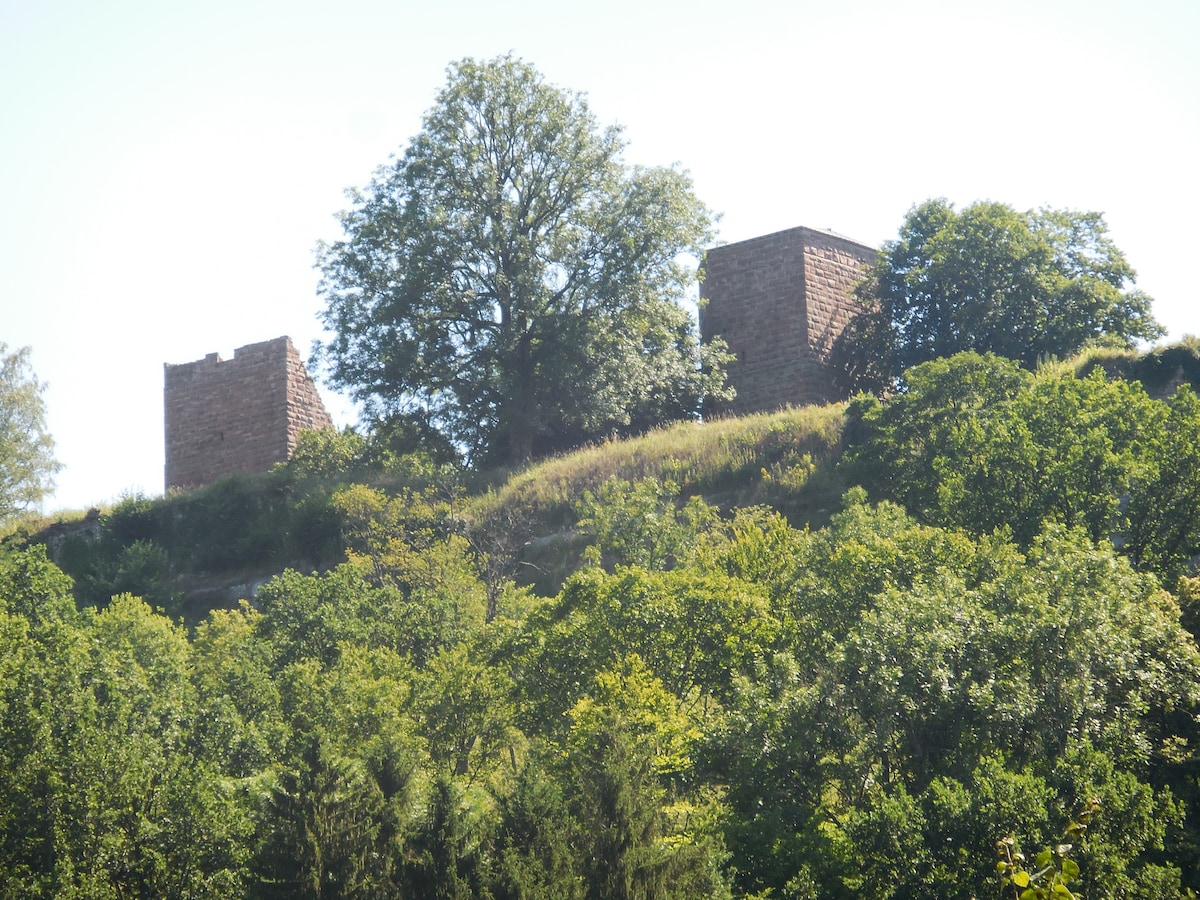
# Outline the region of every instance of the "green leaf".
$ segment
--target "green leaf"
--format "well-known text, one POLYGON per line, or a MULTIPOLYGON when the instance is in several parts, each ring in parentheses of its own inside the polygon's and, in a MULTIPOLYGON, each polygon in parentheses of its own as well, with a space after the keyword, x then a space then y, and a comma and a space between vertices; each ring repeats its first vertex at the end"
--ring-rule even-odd
POLYGON ((1030 883, 1030 874, 1026 871, 1016 871, 1011 877, 1012 882, 1015 886, 1023 888, 1028 886, 1030 883))
POLYGON ((418 415, 442 446, 462 448, 471 461, 516 462, 612 434, 637 434, 655 425, 694 418, 703 398, 728 399, 723 366, 730 358, 722 341, 703 345, 684 301, 696 285, 696 262, 714 241, 713 215, 693 192, 691 177, 679 167, 627 166, 618 129, 599 129, 583 97, 550 85, 533 67, 511 56, 485 61, 463 60, 448 67, 448 81, 407 150, 360 194, 342 218, 345 237, 321 249, 323 320, 336 337, 320 350, 333 382, 348 389, 375 417, 418 415))

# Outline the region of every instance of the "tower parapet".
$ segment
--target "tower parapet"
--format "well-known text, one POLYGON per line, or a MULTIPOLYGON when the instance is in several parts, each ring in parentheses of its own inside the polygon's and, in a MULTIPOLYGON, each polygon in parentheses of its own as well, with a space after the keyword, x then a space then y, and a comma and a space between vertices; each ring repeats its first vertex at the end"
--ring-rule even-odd
POLYGON ((700 327, 704 341, 722 336, 737 359, 729 365, 729 379, 736 392, 735 398, 723 411, 743 414, 844 399, 835 386, 828 358, 836 340, 851 319, 862 311, 852 292, 878 254, 875 249, 833 233, 799 227, 708 250, 701 289, 700 327))
POLYGON ((238 348, 230 361, 212 352, 203 359, 178 365, 164 364, 165 450, 165 484, 167 490, 202 486, 230 474, 263 472, 291 457, 301 430, 333 427, 332 420, 291 339, 286 336, 238 348))

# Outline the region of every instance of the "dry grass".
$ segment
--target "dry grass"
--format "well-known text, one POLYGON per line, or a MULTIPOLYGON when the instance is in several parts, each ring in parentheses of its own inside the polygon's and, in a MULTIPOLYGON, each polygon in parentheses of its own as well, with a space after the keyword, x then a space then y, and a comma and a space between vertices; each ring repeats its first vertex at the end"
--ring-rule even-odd
POLYGON ((565 527, 573 521, 573 507, 586 491, 595 490, 610 478, 629 480, 652 478, 674 482, 685 496, 702 495, 709 502, 727 506, 766 502, 793 513, 797 504, 823 493, 821 486, 830 487, 828 467, 821 465, 835 454, 842 429, 844 405, 792 408, 778 412, 664 427, 637 438, 607 442, 543 461, 509 476, 497 489, 478 499, 479 511, 498 508, 522 509, 540 522, 541 528, 565 527))

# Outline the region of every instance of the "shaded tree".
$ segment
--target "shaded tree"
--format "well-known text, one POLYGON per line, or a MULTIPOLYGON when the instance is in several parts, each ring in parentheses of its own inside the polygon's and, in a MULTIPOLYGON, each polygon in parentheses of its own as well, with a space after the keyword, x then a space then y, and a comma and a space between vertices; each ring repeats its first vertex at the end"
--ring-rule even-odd
POLYGON ((501 900, 582 900, 584 884, 572 839, 579 829, 570 813, 561 781, 546 763, 536 757, 521 770, 512 791, 498 800, 501 817, 496 836, 494 870, 491 880, 493 893, 501 900))
POLYGON ((383 795, 359 762, 338 756, 318 734, 306 734, 298 739, 299 748, 292 766, 283 768, 261 802, 260 827, 263 837, 255 865, 257 878, 253 896, 312 899, 376 896, 381 884, 386 885, 387 848, 381 845, 383 795))
POLYGON ((480 821, 480 810, 469 801, 465 790, 453 779, 445 774, 433 777, 421 820, 415 823, 406 852, 401 874, 404 890, 401 895, 431 900, 464 900, 485 895, 481 886, 487 829, 485 823, 480 821))

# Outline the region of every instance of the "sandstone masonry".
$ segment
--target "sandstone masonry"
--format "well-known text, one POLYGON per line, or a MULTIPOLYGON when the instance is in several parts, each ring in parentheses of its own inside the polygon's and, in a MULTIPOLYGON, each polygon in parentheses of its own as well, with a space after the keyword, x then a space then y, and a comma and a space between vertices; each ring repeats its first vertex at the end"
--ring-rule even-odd
POLYGON ((202 360, 177 365, 165 364, 164 394, 166 450, 165 482, 167 490, 201 486, 231 474, 262 472, 291 457, 301 430, 333 427, 333 423, 300 356, 287 336, 238 348, 230 361, 212 352, 202 360))
POLYGON ((790 405, 818 404, 844 399, 835 389, 828 364, 829 354, 842 329, 861 309, 852 296, 853 287, 863 278, 865 267, 876 259, 877 250, 838 235, 800 227, 708 250, 701 290, 700 328, 705 342, 719 336, 724 338, 737 359, 729 365, 729 378, 738 396, 722 410, 738 414, 775 410, 790 405))

